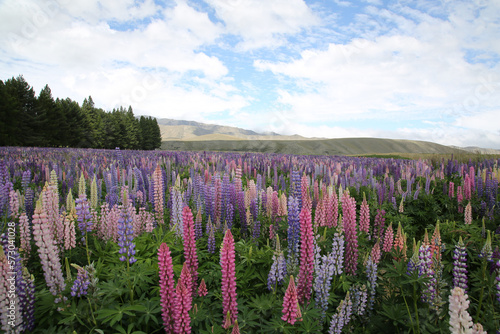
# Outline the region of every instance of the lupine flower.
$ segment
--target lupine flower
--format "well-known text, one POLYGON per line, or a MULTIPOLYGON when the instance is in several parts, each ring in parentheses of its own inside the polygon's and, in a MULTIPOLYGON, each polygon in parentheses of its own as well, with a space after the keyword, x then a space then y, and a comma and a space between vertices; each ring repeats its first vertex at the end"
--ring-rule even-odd
POLYGON ((208 291, 207 290, 206 284, 204 280, 205 279, 202 279, 198 289, 198 295, 203 297, 207 295, 208 291))
POLYGON ((449 312, 450 318, 449 322, 450 326, 450 330, 452 334, 466 333, 470 333, 473 325, 472 318, 467 310, 470 303, 467 295, 463 289, 459 287, 455 287, 451 292, 449 299, 449 312))
POLYGON ((153 174, 152 179, 154 195, 154 207, 156 215, 156 218, 160 225, 164 223, 163 217, 164 213, 164 191, 163 178, 160 163, 157 163, 156 167, 153 174))
POLYGON ((301 211, 299 216, 301 228, 301 244, 300 248, 301 252, 300 267, 297 287, 299 304, 302 304, 310 299, 311 295, 312 281, 313 277, 314 265, 313 235, 311 217, 308 205, 305 205, 301 211))
POLYGON ((418 267, 419 277, 423 276, 427 277, 431 280, 425 283, 425 288, 421 297, 422 301, 433 304, 434 300, 436 296, 436 285, 435 273, 432 267, 432 255, 430 247, 424 244, 420 247, 419 254, 419 260, 418 267))
POLYGON ((19 299, 17 294, 11 294, 12 296, 9 295, 10 287, 11 284, 9 280, 13 277, 11 268, 4 252, 3 246, 0 245, 0 321, 1 329, 6 333, 14 332, 13 328, 14 329, 18 329, 21 324, 22 319, 21 317, 19 308, 17 306, 14 310, 14 318, 16 321, 13 326, 11 326, 12 320, 7 317, 8 313, 8 307, 11 303, 15 305, 19 305, 19 299))
POLYGON ((71 295, 74 297, 79 297, 83 296, 87 294, 88 287, 90 283, 89 275, 86 269, 79 267, 77 277, 73 283, 73 285, 71 288, 71 295))
POLYGON ((239 325, 238 326, 238 321, 236 320, 233 327, 231 334, 240 334, 239 325))
POLYGON ((229 311, 230 315, 230 324, 233 324, 237 317, 238 312, 237 307, 237 303, 235 265, 235 249, 234 240, 230 229, 228 229, 225 234, 221 249, 221 260, 222 282, 223 313, 224 318, 223 323, 224 325, 227 321, 226 317, 229 311))
POLYGON ((133 211, 132 203, 129 203, 129 208, 122 207, 121 210, 120 217, 118 220, 118 246, 120 247, 119 254, 122 254, 119 261, 127 261, 131 264, 137 261, 134 256, 135 254, 135 245, 133 242, 133 227, 132 223, 133 221, 130 212, 130 207, 133 211))
POLYGON ((210 218, 209 216, 206 229, 208 234, 208 240, 207 242, 208 252, 213 254, 215 251, 215 240, 214 229, 215 229, 212 223, 210 218))
POLYGON ((414 239, 413 248, 413 252, 412 256, 408 262, 407 267, 407 274, 410 275, 417 269, 417 266, 419 262, 419 258, 420 240, 417 245, 414 239))
POLYGON ((465 208, 465 212, 464 216, 465 224, 470 225, 472 222, 472 210, 470 200, 465 208))
POLYGON ((402 260, 406 260, 407 257, 406 252, 406 246, 407 248, 406 241, 406 235, 405 235, 401 226, 401 224, 399 221, 394 243, 394 247, 396 251, 397 254, 396 259, 398 261, 402 260))
POLYGON ((162 309, 162 315, 163 323, 166 333, 171 333, 174 328, 174 312, 175 298, 173 267, 171 253, 168 246, 163 242, 158 250, 159 279, 160 287, 160 297, 162 309))
POLYGON ((361 205, 360 212, 360 217, 359 230, 367 234, 369 234, 370 220, 369 206, 366 200, 366 197, 364 192, 363 195, 363 201, 361 205))
POLYGON ((380 240, 378 240, 373 247, 370 253, 371 256, 374 263, 378 264, 381 258, 380 240))
POLYGON ((33 218, 33 234, 38 250, 46 282, 50 292, 55 296, 60 295, 64 290, 66 285, 64 281, 59 254, 47 216, 40 201, 38 201, 33 218))
POLYGON ((391 252, 393 247, 393 237, 394 235, 392 225, 392 221, 387 228, 386 231, 384 238, 384 242, 382 250, 385 252, 391 252))
POLYGON ((373 308, 373 307, 375 300, 376 289, 377 283, 377 270, 378 272, 377 264, 372 260, 371 256, 369 256, 367 261, 366 268, 366 272, 368 280, 368 286, 369 296, 367 306, 367 307, 370 312, 373 308))
POLYGON ((350 290, 352 298, 353 306, 352 305, 353 311, 353 313, 358 314, 356 315, 362 316, 365 314, 367 305, 368 294, 367 290, 366 285, 363 284, 362 286, 356 285, 357 286, 352 286, 350 290))
POLYGON ((283 315, 281 319, 293 325, 297 320, 301 321, 300 309, 298 303, 298 299, 297 292, 294 281, 293 274, 290 278, 289 284, 284 296, 283 303, 283 309, 282 311, 283 315))
POLYGON ((89 204, 85 195, 80 195, 78 199, 76 199, 76 211, 78 218, 77 217, 78 222, 78 226, 83 236, 84 235, 92 231, 92 216, 90 213, 90 209, 89 204))
POLYGON ((347 292, 346 297, 342 300, 337 308, 337 312, 332 317, 329 330, 329 334, 341 334, 342 330, 350 321, 352 313, 352 303, 349 292, 347 292))
POLYGON ((374 237, 381 241, 382 238, 384 229, 385 221, 385 210, 381 209, 377 209, 377 213, 375 217, 374 228, 374 234, 373 232, 374 237))
POLYGON ((351 275, 356 275, 358 255, 358 247, 356 227, 356 205, 355 200, 352 196, 351 198, 347 192, 343 198, 342 204, 343 218, 343 228, 345 232, 346 246, 344 263, 345 265, 345 272, 351 275))
POLYGON ((184 254, 185 260, 190 272, 191 276, 192 282, 185 282, 187 287, 192 291, 193 296, 196 292, 198 273, 198 260, 197 256, 195 238, 194 223, 192 214, 189 206, 185 206, 182 213, 183 217, 184 241, 184 254))
POLYGON ((73 220, 68 217, 68 215, 64 215, 63 221, 64 227, 64 249, 67 250, 72 249, 76 247, 76 241, 75 224, 73 220))
POLYGON ((195 224, 195 239, 197 240, 201 238, 203 234, 202 227, 202 219, 201 210, 198 210, 196 217, 195 224))
POLYGON ((298 199, 290 196, 288 203, 288 239, 287 237, 288 245, 288 264, 290 265, 291 269, 297 265, 300 235, 299 205, 298 199))
POLYGON ((276 250, 273 256, 273 263, 269 272, 268 279, 268 290, 274 290, 276 284, 282 285, 285 277, 287 273, 287 268, 286 261, 280 246, 279 236, 277 236, 276 241, 276 250))
MULTIPOLYGON (((334 244, 332 252, 327 255, 320 256, 320 252, 316 252, 315 257, 315 269, 316 275, 313 286, 315 293, 315 297, 316 307, 321 309, 321 322, 325 317, 328 306, 328 301, 330 293, 330 286, 333 275, 337 272, 337 259, 338 251, 334 244)), ((339 241, 334 239, 334 243, 339 241)), ((335 237, 338 237, 337 232, 335 237)))
POLYGON ((20 249, 22 249, 23 253, 23 257, 25 260, 28 259, 31 251, 31 228, 30 226, 28 217, 25 212, 22 212, 19 219, 20 239, 20 249))
POLYGON ((466 248, 463 242, 461 236, 459 241, 455 247, 453 255, 453 286, 462 288, 465 292, 467 289, 467 258, 466 260, 467 255, 466 248))
POLYGON ((488 229, 487 234, 487 238, 485 243, 479 255, 480 258, 485 258, 489 261, 491 261, 493 253, 492 248, 491 233, 488 229))
POLYGON ((344 236, 340 233, 335 231, 334 236, 332 243, 332 253, 334 261, 334 275, 341 275, 343 272, 344 247, 344 236))
POLYGON ((174 333, 183 334, 191 333, 191 320, 189 315, 192 305, 192 298, 191 291, 189 287, 191 280, 189 269, 188 270, 185 262, 183 271, 186 276, 181 275, 179 279, 177 284, 176 291, 174 321, 174 333))

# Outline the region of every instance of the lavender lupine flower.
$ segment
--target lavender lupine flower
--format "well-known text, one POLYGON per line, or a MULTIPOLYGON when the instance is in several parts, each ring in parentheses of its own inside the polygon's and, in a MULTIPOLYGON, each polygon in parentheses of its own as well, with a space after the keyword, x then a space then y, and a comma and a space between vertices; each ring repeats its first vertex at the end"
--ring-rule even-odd
POLYGON ((270 270, 268 277, 268 289, 274 291, 276 284, 283 285, 284 279, 287 274, 286 260, 285 259, 282 251, 280 246, 279 235, 276 238, 276 250, 273 256, 273 263, 270 270))
POLYGON ((321 322, 324 320, 328 306, 328 301, 330 293, 330 287, 332 278, 334 274, 337 270, 336 261, 338 260, 336 257, 336 251, 332 249, 332 252, 327 255, 321 256, 319 252, 315 252, 315 271, 316 275, 315 280, 313 286, 315 293, 315 297, 316 307, 321 309, 321 322))
POLYGON ((377 274, 378 268, 377 263, 376 263, 372 260, 371 256, 369 256, 367 261, 366 268, 366 272, 368 280, 368 284, 369 296, 368 300, 367 307, 369 311, 372 311, 375 300, 376 289, 377 283, 377 274))
POLYGON ((334 275, 340 275, 343 273, 344 251, 344 236, 340 233, 339 232, 335 232, 332 244, 332 253, 334 261, 334 275))
POLYGON ((497 291, 496 296, 497 296, 497 300, 500 304, 500 261, 499 259, 496 263, 497 268, 496 271, 496 287, 497 291))
POLYGON ((410 256, 410 258, 407 265, 407 273, 408 275, 412 275, 413 273, 417 268, 419 261, 419 254, 418 250, 420 249, 420 242, 417 244, 415 244, 415 240, 414 239, 413 254, 411 258, 410 256))
POLYGON ((76 278, 71 289, 71 295, 74 297, 79 297, 83 296, 87 294, 88 287, 90 284, 90 279, 87 270, 81 267, 78 267, 78 273, 76 278))
POLYGON ((351 318, 352 312, 352 303, 349 292, 347 292, 345 299, 341 302, 337 309, 337 313, 333 315, 331 321, 329 330, 329 334, 341 334, 342 330, 349 322, 351 318))
POLYGON ((352 307, 353 309, 353 313, 357 314, 358 316, 362 316, 365 314, 367 305, 368 294, 366 285, 363 284, 362 286, 356 285, 357 286, 352 286, 350 290, 352 298, 353 305, 352 307))
POLYGON ((296 267, 298 263, 298 257, 300 234, 299 206, 299 202, 297 198, 290 196, 288 202, 288 261, 288 265, 292 268, 296 267))
MULTIPOLYGON (((124 261, 128 260, 130 264, 132 264, 137 261, 134 257, 135 253, 135 244, 131 241, 133 241, 133 220, 130 214, 130 210, 122 206, 118 223, 118 246, 120 246, 119 254, 122 254, 119 261, 124 261)), ((129 205, 131 206, 131 202, 129 205)))
POLYGON ((491 261, 493 253, 492 248, 491 233, 488 229, 487 234, 487 239, 479 255, 480 258, 485 258, 489 261, 491 261))
POLYGON ((453 255, 454 262, 453 263, 454 267, 453 268, 453 286, 463 288, 466 292, 467 288, 467 266, 466 262, 467 262, 466 256, 467 256, 466 248, 461 237, 460 237, 459 241, 455 247, 453 255))
POLYGON ((261 228, 261 222, 259 221, 254 221, 253 226, 253 232, 252 237, 256 243, 257 243, 260 236, 261 228))

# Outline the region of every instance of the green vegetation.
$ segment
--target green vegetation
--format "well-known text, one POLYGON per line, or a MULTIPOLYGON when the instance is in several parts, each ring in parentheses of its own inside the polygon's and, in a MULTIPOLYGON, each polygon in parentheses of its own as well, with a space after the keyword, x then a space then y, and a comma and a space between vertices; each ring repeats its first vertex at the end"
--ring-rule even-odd
POLYGON ((100 108, 95 107, 93 100, 90 96, 84 100, 82 106, 68 98, 54 100, 48 84, 43 88, 37 98, 33 89, 22 76, 8 80, 4 82, 0 80, 0 146, 34 146, 57 147, 108 148, 138 149, 149 150, 157 148, 161 145, 161 136, 159 127, 155 118, 141 116, 139 120, 134 115, 131 106, 127 110, 123 107, 107 112, 100 108))

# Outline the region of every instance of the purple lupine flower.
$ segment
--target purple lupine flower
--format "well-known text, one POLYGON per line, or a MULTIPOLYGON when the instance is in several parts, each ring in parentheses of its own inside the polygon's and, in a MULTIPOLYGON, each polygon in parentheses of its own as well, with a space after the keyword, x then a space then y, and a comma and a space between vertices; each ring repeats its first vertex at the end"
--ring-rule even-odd
POLYGON ((432 268, 432 253, 429 245, 423 245, 420 247, 419 254, 418 272, 420 277, 424 276, 429 278, 431 280, 425 284, 425 288, 421 297, 422 301, 431 304, 433 303, 436 296, 436 291, 435 286, 436 282, 434 270, 432 268))
POLYGON ((328 334, 341 334, 342 330, 349 322, 351 318, 352 312, 352 303, 349 292, 347 292, 345 299, 341 302, 337 309, 337 313, 332 316, 331 322, 328 334))
POLYGON ((466 291, 467 289, 467 266, 466 262, 467 262, 466 256, 467 256, 466 248, 461 237, 460 237, 459 241, 455 247, 453 255, 454 262, 453 263, 454 267, 453 268, 453 287, 460 287, 466 291))
POLYGON ((90 281, 89 275, 86 269, 79 267, 77 277, 74 282, 72 287, 71 288, 71 295, 74 297, 80 297, 88 294, 87 293, 87 292, 90 281))
POLYGON ((286 261, 280 246, 279 238, 277 235, 276 242, 276 250, 273 256, 273 263, 270 270, 268 277, 268 289, 274 291, 276 285, 283 285, 284 279, 287 274, 287 270, 286 261))
POLYGON ((298 257, 300 234, 299 206, 298 198, 290 196, 288 202, 288 263, 293 269, 298 263, 298 257))
POLYGON ((368 285, 369 295, 367 307, 369 311, 372 311, 375 300, 376 289, 377 283, 377 270, 378 272, 377 264, 372 260, 371 255, 368 258, 366 266, 366 272, 368 280, 368 285))
POLYGON ((261 222, 259 221, 254 221, 253 226, 253 232, 252 236, 253 240, 257 243, 260 236, 261 230, 261 222))
POLYGON ((386 213, 384 209, 377 209, 377 213, 375 217, 374 228, 374 233, 373 233, 375 240, 381 240, 383 235, 384 228, 385 222, 385 215, 386 213))
POLYGON ((419 261, 419 254, 418 249, 420 248, 419 245, 420 241, 416 247, 414 243, 414 251, 412 256, 409 260, 407 266, 407 275, 412 275, 415 271, 417 268, 419 261))
POLYGON ((132 217, 130 213, 130 208, 134 209, 129 202, 129 208, 121 207, 120 216, 118 220, 118 246, 120 246, 119 254, 122 254, 119 261, 124 261, 128 260, 130 264, 132 264, 137 261, 134 257, 135 253, 135 245, 133 242, 133 221, 132 217))
MULTIPOLYGON (((83 236, 87 233, 92 231, 92 216, 90 213, 90 206, 87 199, 85 194, 81 194, 77 200, 76 198, 76 205, 75 207, 77 215, 78 226, 83 236)), ((84 239, 81 240, 84 242, 84 239)))
POLYGON ((496 295, 497 297, 497 301, 500 302, 500 261, 499 259, 496 263, 497 268, 496 271, 496 287, 497 291, 496 295))

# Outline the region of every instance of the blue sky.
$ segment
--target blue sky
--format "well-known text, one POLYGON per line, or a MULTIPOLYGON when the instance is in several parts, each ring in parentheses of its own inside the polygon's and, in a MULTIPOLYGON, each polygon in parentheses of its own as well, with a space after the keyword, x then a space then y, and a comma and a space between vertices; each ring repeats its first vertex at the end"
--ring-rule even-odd
POLYGON ((152 0, 0 0, 0 73, 3 80, 22 74, 38 93, 48 83, 55 97, 68 97, 81 103, 90 94, 98 106, 110 111, 114 107, 132 105, 136 114, 230 125, 258 131, 328 138, 353 137, 371 137, 425 140, 450 145, 500 148, 500 2, 495 0, 435 1, 259 0, 156 1, 152 0))

